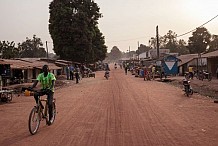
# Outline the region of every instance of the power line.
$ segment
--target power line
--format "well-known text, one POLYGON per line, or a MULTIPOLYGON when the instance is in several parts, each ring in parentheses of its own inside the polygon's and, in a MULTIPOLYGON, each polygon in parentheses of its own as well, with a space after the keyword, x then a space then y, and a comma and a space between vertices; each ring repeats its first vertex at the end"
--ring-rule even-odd
MULTIPOLYGON (((218 15, 216 15, 216 16, 204 23, 198 27, 192 30, 177 36, 177 38, 188 34, 195 31, 196 29, 203 26, 207 24, 213 20, 218 17, 218 15)), ((153 37, 151 36, 144 36, 136 38, 122 40, 112 41, 107 42, 107 43, 111 43, 120 42, 129 41, 141 39, 150 37, 151 38, 153 37)), ((54 43, 52 42, 46 42, 49 43, 54 43)))
POLYGON ((141 37, 129 39, 124 40, 112 41, 106 42, 109 43, 120 42, 129 41, 136 40, 149 37, 151 36, 144 36, 142 37, 141 37))
POLYGON ((195 31, 197 28, 202 27, 213 20, 217 17, 218 17, 218 15, 217 15, 208 21, 204 23, 198 27, 194 29, 183 34, 176 36, 179 37, 180 37, 188 34, 195 31))

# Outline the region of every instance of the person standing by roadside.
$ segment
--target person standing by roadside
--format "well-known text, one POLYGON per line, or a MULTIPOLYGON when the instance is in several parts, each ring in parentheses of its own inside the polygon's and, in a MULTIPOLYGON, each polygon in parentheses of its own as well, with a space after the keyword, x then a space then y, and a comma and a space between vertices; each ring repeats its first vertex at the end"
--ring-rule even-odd
POLYGON ((70 74, 70 80, 74 80, 74 74, 73 76, 74 68, 72 64, 71 65, 69 68, 70 74))
POLYGON ((148 68, 144 67, 144 81, 147 80, 147 69, 148 68))
POLYGON ((69 65, 67 65, 66 68, 66 72, 67 80, 69 80, 69 73, 70 75, 69 65))
POLYGON ((155 78, 155 68, 156 70, 155 65, 153 65, 152 70, 152 75, 153 81, 155 78))
POLYGON ((193 72, 193 67, 189 66, 188 71, 189 69, 189 75, 192 80, 194 75, 193 72))
POLYGON ((216 72, 217 80, 218 78, 218 64, 217 67, 216 72))
POLYGON ((76 65, 75 70, 75 72, 76 84, 79 83, 79 80, 80 76, 79 78, 80 70, 80 69, 78 65, 76 65))

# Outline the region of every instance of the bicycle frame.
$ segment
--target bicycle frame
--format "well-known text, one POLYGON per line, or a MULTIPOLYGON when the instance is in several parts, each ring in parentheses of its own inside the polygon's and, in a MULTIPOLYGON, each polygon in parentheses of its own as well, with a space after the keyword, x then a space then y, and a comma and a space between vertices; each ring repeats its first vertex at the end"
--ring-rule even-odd
POLYGON ((41 121, 42 118, 46 119, 47 118, 47 114, 48 104, 47 99, 41 99, 41 96, 38 97, 38 101, 37 105, 39 108, 38 109, 38 113, 41 121), (45 102, 44 111, 42 108, 42 104, 43 106, 42 102, 45 102))

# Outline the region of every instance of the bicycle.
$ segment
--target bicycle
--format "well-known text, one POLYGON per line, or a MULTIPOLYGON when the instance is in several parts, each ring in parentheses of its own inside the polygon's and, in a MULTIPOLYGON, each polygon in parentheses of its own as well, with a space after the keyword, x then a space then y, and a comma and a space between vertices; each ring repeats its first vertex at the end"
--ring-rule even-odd
MULTIPOLYGON (((53 124, 55 119, 56 113, 56 108, 55 101, 56 101, 54 98, 53 103, 53 116, 51 120, 50 119, 50 124, 48 124, 49 122, 49 112, 48 103, 47 99, 42 99, 41 96, 38 96, 38 100, 37 105, 33 107, 29 115, 28 125, 29 131, 32 135, 36 134, 39 128, 40 124, 40 122, 44 119, 46 120, 46 124, 49 125, 53 124), (45 105, 43 109, 43 106, 42 102, 43 102, 45 102, 45 105)), ((22 88, 22 91, 28 92, 39 93, 39 91, 27 88, 22 88)))

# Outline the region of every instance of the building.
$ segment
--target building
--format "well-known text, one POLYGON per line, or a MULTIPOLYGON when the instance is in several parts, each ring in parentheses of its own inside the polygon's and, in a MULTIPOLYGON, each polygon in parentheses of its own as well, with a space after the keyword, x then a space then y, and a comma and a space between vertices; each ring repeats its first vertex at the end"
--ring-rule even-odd
POLYGON ((215 51, 211 52, 210 52, 202 55, 201 57, 205 59, 207 59, 207 68, 208 72, 211 72, 212 74, 212 76, 216 76, 216 70, 218 66, 218 50, 215 51))
MULTIPOLYGON (((161 60, 161 68, 162 66, 165 74, 166 75, 177 75, 178 73, 178 62, 181 60, 176 57, 177 56, 171 55, 167 55, 169 56, 164 56, 161 60)), ((158 61, 157 64, 158 66, 158 61)))
MULTIPOLYGON (((145 59, 156 59, 157 57, 157 49, 152 49, 143 53, 139 54, 139 58, 140 60, 145 59)), ((168 49, 159 49, 159 52, 160 56, 158 57, 163 57, 166 55, 164 54, 169 54, 170 52, 170 50, 168 49)))
POLYGON ((12 84, 26 82, 31 82, 34 80, 35 80, 39 73, 41 73, 41 72, 43 65, 47 64, 49 66, 50 72, 54 73, 57 77, 57 74, 58 70, 61 70, 61 67, 56 66, 54 63, 49 63, 45 61, 41 61, 40 59, 36 58, 20 58, 18 59, 2 59, 0 62, 0 74, 2 78, 4 86, 9 85, 7 84, 12 84))

